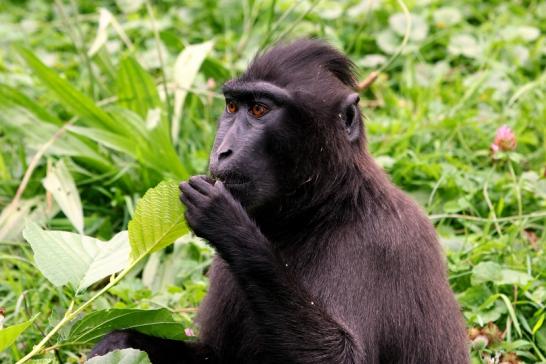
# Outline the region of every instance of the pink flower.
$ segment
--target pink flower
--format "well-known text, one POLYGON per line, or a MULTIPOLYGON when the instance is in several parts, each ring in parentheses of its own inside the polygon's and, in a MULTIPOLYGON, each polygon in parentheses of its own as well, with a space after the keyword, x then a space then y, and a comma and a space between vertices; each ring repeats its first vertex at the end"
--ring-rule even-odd
POLYGON ((497 129, 494 141, 491 145, 491 149, 493 153, 500 151, 510 151, 515 150, 517 144, 516 137, 511 128, 506 125, 504 125, 497 129))
POLYGON ((185 330, 184 331, 186 336, 191 337, 195 336, 195 335, 193 331, 191 328, 185 328, 185 330))

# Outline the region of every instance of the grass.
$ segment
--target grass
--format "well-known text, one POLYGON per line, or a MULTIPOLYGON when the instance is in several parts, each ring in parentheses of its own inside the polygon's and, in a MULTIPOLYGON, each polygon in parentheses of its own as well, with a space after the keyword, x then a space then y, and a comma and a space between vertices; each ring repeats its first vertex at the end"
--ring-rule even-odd
MULTIPOLYGON (((105 240, 126 227, 143 192, 165 178, 181 179, 205 171, 217 118, 223 110, 220 85, 243 70, 256 51, 279 40, 307 36, 324 38, 347 53, 357 64, 362 81, 373 71, 380 71, 376 81, 361 94, 371 152, 396 183, 420 202, 435 224, 448 258, 449 278, 466 318, 474 362, 546 363, 546 259, 544 253, 546 246, 546 3, 539 1, 407 1, 412 20, 409 34, 399 1, 242 1, 187 1, 183 7, 174 2, 101 1, 104 12, 93 1, 5 1, 0 4, 0 199, 4 219, 0 218, 0 307, 5 309, 5 327, 21 323, 39 314, 29 329, 0 356, 0 362, 12 363, 24 356, 62 317, 74 293, 71 287, 53 287, 34 265, 32 251, 20 234, 26 220, 36 221, 51 229, 76 231, 42 183, 50 165, 63 160, 77 186, 82 201, 85 233, 105 240), (517 148, 491 153, 497 129, 506 124, 514 131, 517 148), (183 50, 205 57, 195 76, 187 62, 176 63, 183 50), (213 41, 213 47, 196 49, 190 45, 213 41), (406 35, 407 43, 398 57, 393 57, 406 35), (99 31, 99 18, 109 25, 99 31), (19 188, 18 201, 12 202, 19 188)), ((106 308, 166 308, 188 323, 207 289, 207 279, 203 274, 214 252, 201 241, 188 237, 185 242, 152 255, 142 267, 93 303, 91 310, 106 308)), ((89 346, 62 345, 63 330, 50 343, 45 358, 76 364, 89 346)), ((100 284, 76 297, 83 302, 100 288, 100 284)))

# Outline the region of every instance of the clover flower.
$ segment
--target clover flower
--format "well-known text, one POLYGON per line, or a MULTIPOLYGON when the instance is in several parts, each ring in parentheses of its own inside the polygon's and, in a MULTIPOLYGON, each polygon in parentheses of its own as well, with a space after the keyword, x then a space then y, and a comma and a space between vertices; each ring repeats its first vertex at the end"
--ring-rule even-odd
POLYGON ((497 129, 494 141, 490 147, 493 153, 500 151, 510 151, 515 150, 517 144, 516 137, 514 133, 510 127, 506 125, 504 125, 497 129))

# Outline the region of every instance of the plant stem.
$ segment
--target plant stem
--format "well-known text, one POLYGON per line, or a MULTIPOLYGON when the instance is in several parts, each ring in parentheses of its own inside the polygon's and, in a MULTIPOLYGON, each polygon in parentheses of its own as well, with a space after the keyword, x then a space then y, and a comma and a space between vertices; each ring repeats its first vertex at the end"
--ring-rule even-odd
POLYGON ((475 216, 466 215, 460 214, 440 214, 430 215, 429 219, 433 220, 448 219, 457 219, 473 221, 478 222, 488 223, 495 222, 508 222, 531 218, 531 219, 540 218, 546 218, 546 212, 536 212, 533 213, 522 215, 501 217, 494 220, 490 218, 486 218, 475 216))
MULTIPOLYGON (((148 0, 146 3, 147 11, 150 17, 152 29, 153 30, 156 48, 159 62, 160 63, 163 91, 165 95, 165 100, 167 112, 167 117, 170 122, 172 119, 172 111, 170 101, 170 96, 168 92, 167 85, 166 71, 165 62, 164 63, 161 47, 161 42, 158 28, 153 9, 150 1, 148 0)), ((178 139, 178 135, 171 135, 171 140, 175 142, 175 144, 178 139)))
POLYGON ((503 236, 496 214, 495 209, 489 197, 488 190, 488 183, 493 171, 491 171, 485 181, 483 188, 483 195, 486 202, 489 208, 492 219, 497 232, 500 238, 503 236))
POLYGON ((124 278, 127 274, 140 260, 140 258, 132 263, 114 278, 104 287, 92 297, 81 305, 76 310, 72 311, 72 305, 67 311, 62 319, 57 324, 38 344, 34 346, 32 350, 20 360, 15 363, 17 364, 21 364, 27 361, 42 351, 42 349, 47 343, 64 325, 72 320, 99 297, 124 278))

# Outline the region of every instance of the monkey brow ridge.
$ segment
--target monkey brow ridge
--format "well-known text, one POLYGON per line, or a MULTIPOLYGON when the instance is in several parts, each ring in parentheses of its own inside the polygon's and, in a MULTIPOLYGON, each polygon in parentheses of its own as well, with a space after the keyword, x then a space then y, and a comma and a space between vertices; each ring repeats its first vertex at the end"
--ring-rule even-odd
POLYGON ((222 90, 225 96, 230 96, 236 98, 245 98, 259 97, 257 96, 268 98, 277 103, 286 103, 292 100, 291 94, 285 89, 265 81, 250 81, 230 80, 223 85, 222 90))

